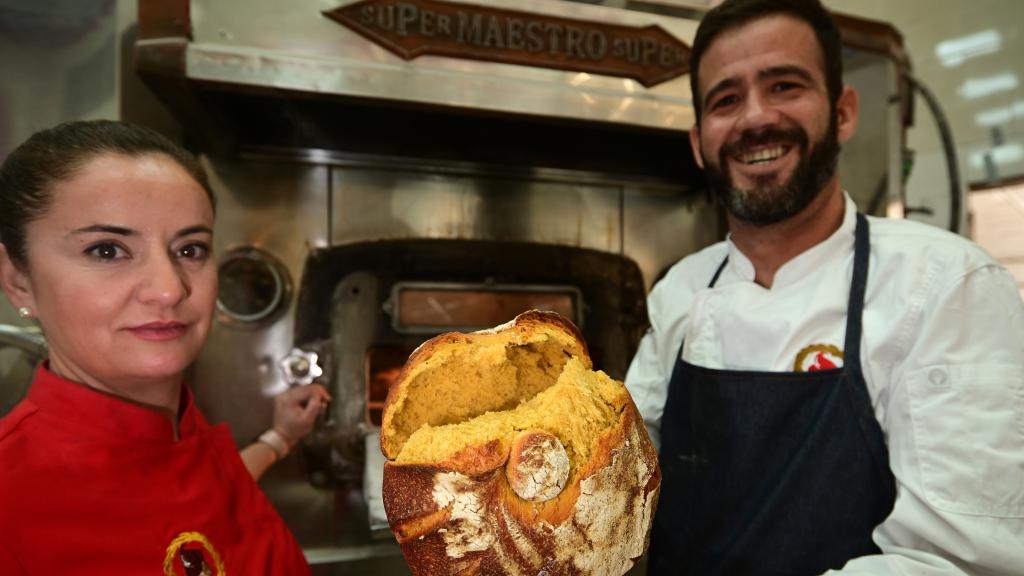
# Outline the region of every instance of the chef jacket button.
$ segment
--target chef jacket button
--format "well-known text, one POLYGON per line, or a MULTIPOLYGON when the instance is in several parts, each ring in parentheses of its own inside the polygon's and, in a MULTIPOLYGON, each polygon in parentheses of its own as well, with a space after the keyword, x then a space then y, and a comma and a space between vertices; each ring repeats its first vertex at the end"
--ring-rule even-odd
POLYGON ((929 372, 928 377, 930 382, 934 385, 939 386, 943 385, 947 382, 948 378, 947 372, 945 370, 938 368, 934 368, 929 372))

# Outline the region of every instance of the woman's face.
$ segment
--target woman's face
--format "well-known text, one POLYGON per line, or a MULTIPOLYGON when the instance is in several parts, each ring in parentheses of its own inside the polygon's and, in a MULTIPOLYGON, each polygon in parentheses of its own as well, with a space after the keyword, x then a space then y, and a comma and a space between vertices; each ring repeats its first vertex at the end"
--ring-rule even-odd
POLYGON ((29 224, 26 231, 28 269, 25 278, 27 303, 42 326, 49 345, 51 369, 64 377, 123 394, 132 388, 159 381, 177 383, 202 346, 209 332, 217 290, 217 273, 211 254, 214 213, 204 189, 172 159, 158 154, 134 157, 106 153, 89 161, 72 178, 54 185, 52 205, 45 215, 29 224))

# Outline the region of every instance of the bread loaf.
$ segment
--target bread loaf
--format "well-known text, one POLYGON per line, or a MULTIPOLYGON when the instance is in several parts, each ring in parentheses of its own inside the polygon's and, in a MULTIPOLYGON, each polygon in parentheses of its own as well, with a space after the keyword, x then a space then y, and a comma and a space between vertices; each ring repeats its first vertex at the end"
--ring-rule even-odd
POLYGON ((384 505, 392 529, 415 575, 603 575, 622 576, 646 550, 660 483, 657 457, 625 386, 593 368, 582 336, 571 322, 554 313, 530 311, 492 330, 468 334, 448 333, 429 340, 411 355, 388 396, 382 422, 381 446, 386 459, 383 482, 384 505))

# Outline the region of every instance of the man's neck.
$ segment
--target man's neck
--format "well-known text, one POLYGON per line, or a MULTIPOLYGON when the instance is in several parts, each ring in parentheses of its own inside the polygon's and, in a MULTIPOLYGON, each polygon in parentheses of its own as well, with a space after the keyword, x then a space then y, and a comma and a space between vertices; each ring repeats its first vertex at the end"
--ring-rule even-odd
POLYGON ((736 219, 731 214, 727 216, 732 241, 754 266, 756 283, 766 288, 771 288, 776 271, 788 261, 828 238, 841 226, 844 217, 845 199, 835 177, 825 188, 803 211, 784 221, 766 226, 756 226, 736 219))

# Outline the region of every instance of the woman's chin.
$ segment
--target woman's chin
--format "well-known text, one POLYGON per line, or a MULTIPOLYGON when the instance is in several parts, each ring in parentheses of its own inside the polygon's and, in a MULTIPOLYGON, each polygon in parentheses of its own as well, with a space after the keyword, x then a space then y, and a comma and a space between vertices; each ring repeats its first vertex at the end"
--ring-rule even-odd
POLYGON ((183 380, 184 374, 190 363, 179 359, 153 359, 147 362, 138 364, 132 367, 125 367, 126 376, 132 375, 136 379, 154 382, 179 383, 183 380))

